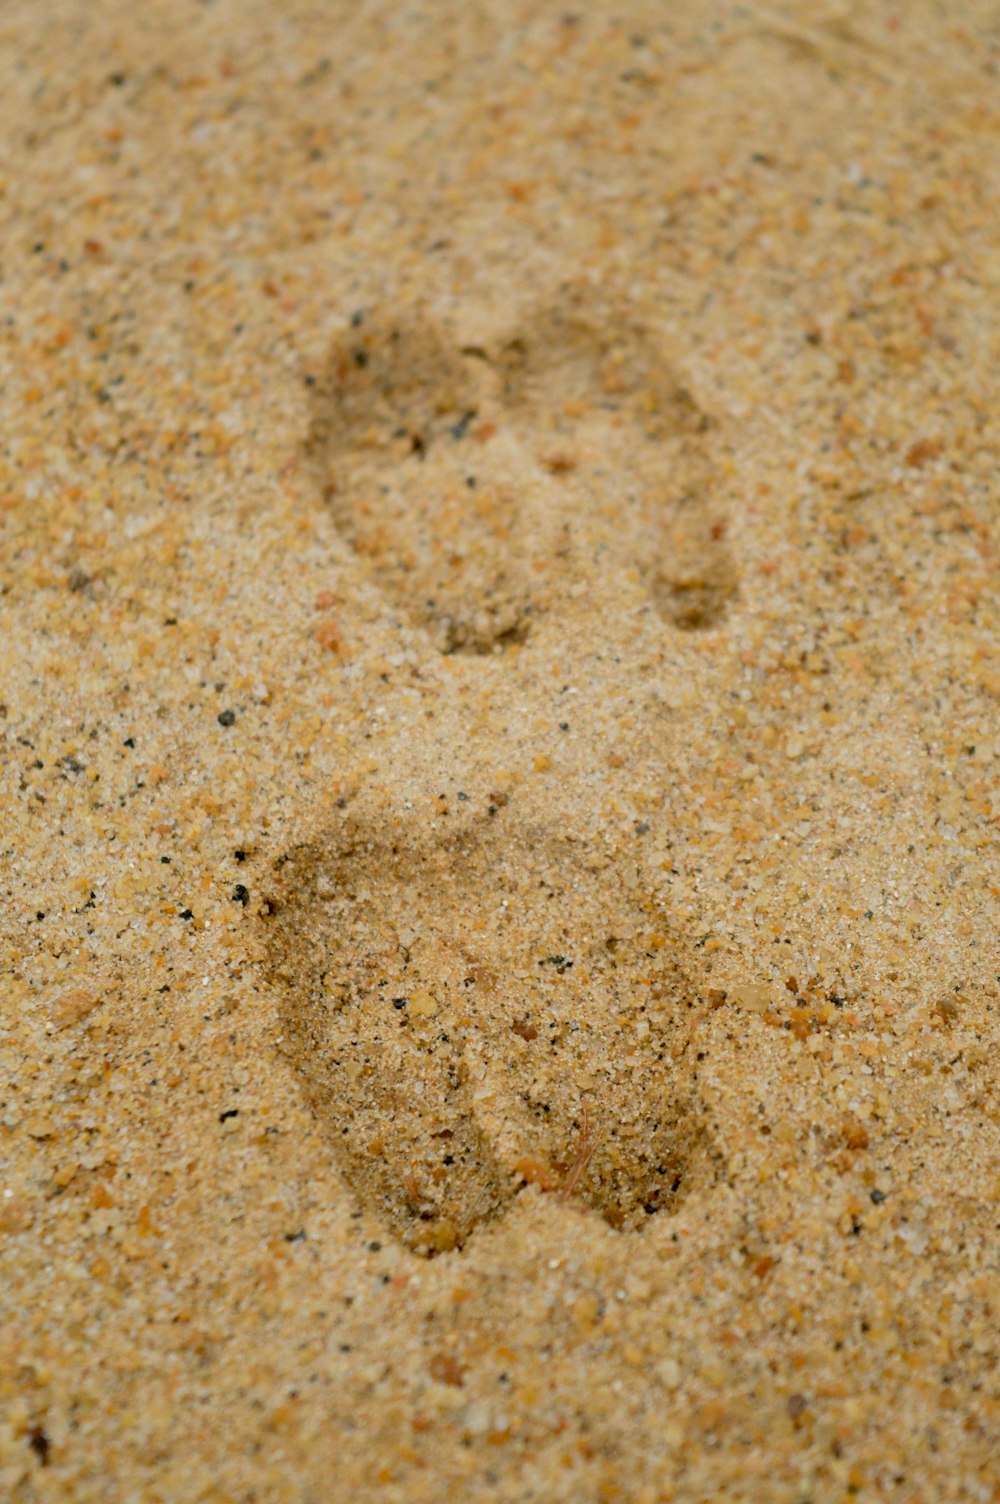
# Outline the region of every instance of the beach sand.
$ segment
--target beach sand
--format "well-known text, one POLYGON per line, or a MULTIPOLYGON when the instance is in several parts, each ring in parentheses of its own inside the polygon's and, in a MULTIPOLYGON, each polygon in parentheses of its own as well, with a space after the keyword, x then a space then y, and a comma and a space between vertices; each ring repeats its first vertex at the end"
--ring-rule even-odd
POLYGON ((784 1501, 1000 1500, 1000 1101, 998 480, 1000 30, 989 4, 516 4, 12 0, 0 18, 0 808, 0 1498, 6 1501, 295 1501, 784 1501))

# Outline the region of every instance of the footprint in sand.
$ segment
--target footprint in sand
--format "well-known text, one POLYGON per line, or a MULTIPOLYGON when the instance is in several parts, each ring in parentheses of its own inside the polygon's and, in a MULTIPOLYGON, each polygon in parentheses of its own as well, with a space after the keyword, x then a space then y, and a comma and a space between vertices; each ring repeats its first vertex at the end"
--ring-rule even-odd
POLYGON ((497 428, 494 418, 496 380, 482 352, 459 350, 428 320, 411 325, 384 318, 368 318, 334 347, 316 395, 307 448, 339 531, 368 565, 388 600, 431 634, 441 652, 490 653, 526 636, 534 602, 524 532, 525 508, 506 454, 483 454, 497 428))
POLYGON ((577 519, 590 556, 640 571, 660 615, 675 627, 688 630, 717 626, 737 593, 738 581, 726 534, 713 453, 714 422, 697 404, 658 345, 626 309, 603 306, 579 295, 537 312, 497 353, 507 408, 525 446, 564 489, 563 507, 577 519))
POLYGON ((587 1202, 619 1230, 637 1229, 712 1175, 697 1095, 691 1028, 701 1004, 679 964, 663 914, 628 871, 592 871, 584 847, 563 835, 518 827, 511 810, 493 804, 460 833, 425 837, 411 829, 375 830, 352 823, 281 858, 266 933, 266 972, 280 993, 283 1047, 299 1072, 309 1101, 328 1129, 339 1164, 360 1203, 412 1249, 431 1254, 460 1246, 478 1224, 494 1219, 528 1183, 558 1198, 587 1202))
MULTIPOLYGON (((461 1246, 475 1226, 498 1216, 525 1185, 591 1204, 614 1228, 633 1230, 711 1177, 689 1032, 700 1006, 661 910, 627 869, 598 873, 580 841, 521 823, 499 797, 458 834, 428 836, 410 828, 374 829, 352 821, 280 859, 265 944, 267 973, 280 989, 284 1043, 358 1200, 413 1249, 432 1254, 461 1246)), ((559 612, 560 584, 594 569, 638 573, 665 621, 685 630, 711 627, 722 619, 737 587, 713 474, 712 427, 645 330, 623 310, 568 294, 486 346, 463 349, 430 322, 365 317, 334 349, 316 398, 307 447, 338 525, 390 601, 431 634, 442 652, 494 653, 525 637, 542 611, 559 612)))
POLYGON ((664 620, 684 630, 712 627, 722 619, 738 588, 714 471, 711 419, 699 408, 656 343, 628 311, 577 293, 541 309, 490 347, 461 348, 430 321, 368 316, 336 343, 316 389, 307 450, 340 532, 368 565, 385 596, 431 634, 441 652, 493 653, 527 637, 534 617, 551 603, 553 561, 589 560, 593 567, 638 570, 664 620))

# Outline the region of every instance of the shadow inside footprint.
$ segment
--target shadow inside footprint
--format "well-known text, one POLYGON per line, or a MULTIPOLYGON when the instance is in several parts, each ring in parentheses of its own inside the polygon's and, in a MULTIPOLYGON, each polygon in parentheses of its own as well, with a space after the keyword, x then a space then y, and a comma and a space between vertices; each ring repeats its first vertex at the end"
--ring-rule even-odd
POLYGON ((317 470, 320 486, 344 538, 367 562, 388 599, 431 633, 440 651, 488 654, 527 635, 532 606, 519 533, 520 512, 514 487, 481 468, 482 448, 494 427, 484 416, 495 381, 482 352, 460 350, 432 323, 371 316, 333 345, 323 378, 316 384, 307 452, 317 470))
POLYGON ((613 879, 589 868, 583 848, 563 836, 512 829, 503 810, 473 830, 427 840, 402 832, 394 838, 356 826, 296 848, 281 860, 266 940, 267 974, 280 988, 283 1043, 330 1135, 340 1164, 360 1202, 413 1249, 429 1254, 460 1246, 477 1224, 495 1218, 525 1184, 591 1204, 617 1229, 640 1228, 655 1211, 672 1207, 708 1170, 689 1037, 697 999, 675 958, 661 912, 619 871, 613 879))
POLYGON ((684 631, 714 626, 723 619, 738 588, 737 574, 728 544, 712 450, 713 421, 697 404, 649 333, 628 312, 577 291, 525 321, 524 332, 508 340, 498 355, 507 407, 536 444, 539 459, 605 527, 601 544, 641 571, 660 615, 684 631))

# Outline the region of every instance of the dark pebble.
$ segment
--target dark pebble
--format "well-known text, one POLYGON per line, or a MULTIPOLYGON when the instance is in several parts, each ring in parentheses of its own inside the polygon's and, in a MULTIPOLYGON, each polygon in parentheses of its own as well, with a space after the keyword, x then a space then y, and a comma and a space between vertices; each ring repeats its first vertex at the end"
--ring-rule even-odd
POLYGON ((41 1466, 48 1466, 49 1456, 51 1444, 48 1435, 42 1427, 37 1425, 32 1427, 28 1435, 28 1443, 38 1459, 41 1466))

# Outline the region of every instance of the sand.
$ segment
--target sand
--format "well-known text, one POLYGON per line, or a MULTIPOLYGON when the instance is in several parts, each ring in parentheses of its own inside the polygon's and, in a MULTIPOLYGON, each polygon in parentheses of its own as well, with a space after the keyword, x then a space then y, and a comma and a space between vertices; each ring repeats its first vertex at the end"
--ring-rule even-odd
POLYGON ((394 1501, 997 1500, 1000 1496, 1000 1059, 997 360, 1000 34, 991 5, 517 4, 11 0, 0 18, 0 736, 0 1499, 13 1501, 394 1501))

